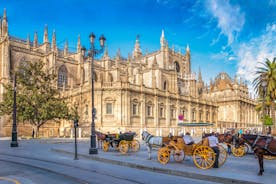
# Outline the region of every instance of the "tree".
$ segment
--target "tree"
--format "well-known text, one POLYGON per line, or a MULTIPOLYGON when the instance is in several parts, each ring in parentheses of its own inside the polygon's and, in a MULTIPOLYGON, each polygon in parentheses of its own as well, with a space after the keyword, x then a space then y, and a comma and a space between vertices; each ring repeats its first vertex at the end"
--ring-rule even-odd
MULTIPOLYGON (((64 119, 70 119, 71 115, 70 116, 68 105, 63 97, 62 98, 56 86, 56 75, 50 70, 45 69, 45 65, 41 62, 26 62, 19 66, 14 74, 17 76, 17 117, 19 121, 28 121, 32 125, 35 130, 35 137, 38 137, 39 133, 39 129, 42 125, 51 120, 64 119)), ((13 101, 13 89, 12 84, 4 84, 6 91, 3 96, 3 100, 0 104, 0 115, 9 115, 12 113, 13 101)))
MULTIPOLYGON (((264 63, 260 63, 262 64, 262 66, 257 68, 257 73, 256 71, 257 76, 254 80, 253 82, 254 88, 259 96, 260 98, 264 97, 265 102, 262 103, 267 104, 271 105, 270 106, 272 119, 272 124, 276 123, 275 122, 275 109, 276 89, 276 57, 274 57, 273 61, 270 61, 268 58, 264 63), (262 84, 264 82, 267 84, 264 91, 262 84)), ((261 107, 264 108, 266 107, 261 107)))

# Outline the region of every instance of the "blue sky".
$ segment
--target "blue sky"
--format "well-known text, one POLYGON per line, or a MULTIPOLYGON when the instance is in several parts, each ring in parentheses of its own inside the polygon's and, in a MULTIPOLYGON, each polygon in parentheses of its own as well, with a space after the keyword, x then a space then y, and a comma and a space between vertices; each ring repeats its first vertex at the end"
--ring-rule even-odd
POLYGON ((42 41, 44 25, 48 24, 50 40, 53 29, 57 35, 57 43, 59 47, 63 47, 66 39, 68 40, 70 49, 75 51, 76 47, 78 34, 80 34, 82 44, 89 48, 88 34, 93 31, 98 37, 102 34, 106 35, 109 55, 114 57, 119 47, 124 57, 133 51, 136 35, 140 34, 140 42, 143 53, 157 51, 160 47, 159 41, 162 28, 165 32, 165 36, 168 41, 170 47, 174 47, 177 52, 180 48, 183 53, 187 44, 189 44, 191 50, 192 64, 192 70, 197 73, 200 66, 203 78, 205 82, 209 82, 210 78, 214 78, 218 73, 223 71, 228 73, 232 78, 236 75, 250 82, 255 77, 254 71, 259 62, 263 61, 267 58, 271 59, 276 56, 276 0, 193 0, 105 0, 49 0, 45 1, 29 0, 1 0, 0 5, 1 14, 6 7, 8 17, 10 34, 17 37, 26 38, 29 33, 32 41, 34 32, 38 32, 40 42, 42 41))

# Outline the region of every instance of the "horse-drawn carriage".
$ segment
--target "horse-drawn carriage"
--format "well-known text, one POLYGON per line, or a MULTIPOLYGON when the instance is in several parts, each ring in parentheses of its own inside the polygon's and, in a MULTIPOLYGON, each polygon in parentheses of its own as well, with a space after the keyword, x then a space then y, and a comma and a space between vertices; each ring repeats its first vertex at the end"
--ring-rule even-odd
MULTIPOLYGON (((167 143, 162 139, 168 139, 158 136, 154 136, 145 131, 142 134, 142 136, 143 140, 146 141, 147 147, 148 149, 149 159, 151 159, 150 153, 151 154, 152 145, 156 145, 161 147, 158 151, 158 161, 163 164, 167 164, 169 162, 171 155, 172 155, 175 161, 178 162, 182 162, 184 159, 185 155, 194 157, 193 158, 194 164, 199 168, 203 169, 207 169, 212 167, 213 166, 215 162, 215 158, 216 154, 215 153, 211 147, 209 147, 208 141, 207 137, 200 142, 196 144, 190 145, 185 144, 183 139, 180 137, 174 137, 167 143)), ((219 166, 223 165, 225 162, 227 158, 227 153, 225 149, 221 146, 219 146, 220 153, 219 156, 219 166)))
POLYGON ((140 147, 139 141, 134 139, 135 135, 136 135, 135 132, 127 132, 129 133, 117 134, 106 134, 104 139, 103 142, 103 151, 106 152, 112 147, 124 154, 125 154, 130 150, 132 150, 134 152, 135 152, 139 151, 140 147))
MULTIPOLYGON (((164 147, 160 148, 158 151, 158 161, 163 164, 167 164, 168 163, 170 159, 170 155, 172 154, 175 161, 178 162, 182 162, 187 154, 187 156, 192 156, 194 164, 199 168, 204 169, 212 168, 215 162, 215 158, 216 154, 215 153, 211 147, 209 147, 208 140, 207 138, 196 144, 189 145, 185 144, 184 140, 182 138, 178 138, 175 140, 173 140, 169 142, 169 144, 164 147)), ((219 146, 220 153, 219 156, 219 166, 223 165, 225 162, 227 158, 227 154, 225 149, 221 146, 219 146)))

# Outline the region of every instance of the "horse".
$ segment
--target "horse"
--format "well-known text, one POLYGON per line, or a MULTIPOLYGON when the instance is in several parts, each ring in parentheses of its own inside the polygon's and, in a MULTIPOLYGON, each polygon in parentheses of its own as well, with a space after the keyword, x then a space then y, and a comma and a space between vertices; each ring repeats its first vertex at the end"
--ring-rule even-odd
POLYGON ((148 160, 151 160, 151 154, 153 144, 155 146, 162 147, 167 143, 169 143, 170 139, 169 137, 155 136, 152 135, 146 131, 143 131, 142 134, 142 140, 146 142, 146 144, 148 152, 148 160))
POLYGON ((264 156, 276 156, 276 140, 272 137, 259 135, 245 134, 241 134, 240 139, 238 136, 236 143, 239 146, 244 144, 245 143, 249 144, 252 148, 254 151, 254 152, 258 159, 259 165, 259 171, 258 175, 263 175, 264 169, 263 164, 264 166, 263 160, 264 156))
POLYGON ((107 134, 102 133, 98 131, 95 131, 97 137, 98 145, 99 148, 102 148, 102 144, 105 139, 106 139, 107 135, 107 134))

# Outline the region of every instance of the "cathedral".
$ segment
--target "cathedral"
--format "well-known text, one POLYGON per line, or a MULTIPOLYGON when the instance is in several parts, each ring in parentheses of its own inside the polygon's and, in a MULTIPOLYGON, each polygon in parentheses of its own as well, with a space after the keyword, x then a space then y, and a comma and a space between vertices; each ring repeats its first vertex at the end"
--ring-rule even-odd
MULTIPOLYGON (((133 51, 127 58, 122 57, 119 48, 116 57, 110 58, 107 47, 101 58, 94 60, 94 94, 96 113, 96 118, 95 122, 97 131, 115 133, 129 131, 134 131, 139 134, 144 129, 156 135, 166 136, 170 133, 175 135, 189 131, 193 135, 199 135, 203 132, 215 131, 223 132, 230 128, 243 129, 261 129, 261 123, 255 108, 256 102, 249 94, 247 85, 242 81, 236 78, 232 79, 227 73, 222 72, 207 84, 203 81, 200 69, 196 75, 191 69, 191 51, 187 45, 185 53, 170 48, 163 29, 160 38, 160 50, 150 53, 141 53, 139 36, 136 39, 133 51)), ((19 65, 25 62, 39 61, 45 63, 47 68, 54 68, 58 78, 56 86, 71 105, 76 105, 80 116, 78 133, 78 137, 86 137, 90 136, 92 115, 91 102, 91 57, 85 56, 82 52, 81 39, 78 35, 77 48, 75 52, 69 51, 67 40, 62 49, 57 47, 55 30, 50 41, 47 26, 44 27, 43 43, 38 42, 38 35, 35 31, 32 41, 29 35, 26 39, 15 37, 9 34, 6 10, 4 10, 2 19, 0 19, 0 76, 1 82, 12 82, 11 72, 19 65)), ((73 130, 73 122, 62 120, 55 122, 48 122, 41 127, 40 137, 71 137, 73 130)), ((0 136, 10 136, 12 120, 10 116, 2 116, 0 120, 0 136)), ((30 136, 33 128, 26 122, 18 122, 18 136, 30 136)), ((0 100, 2 100, 5 89, 1 83, 0 88, 0 100)))

